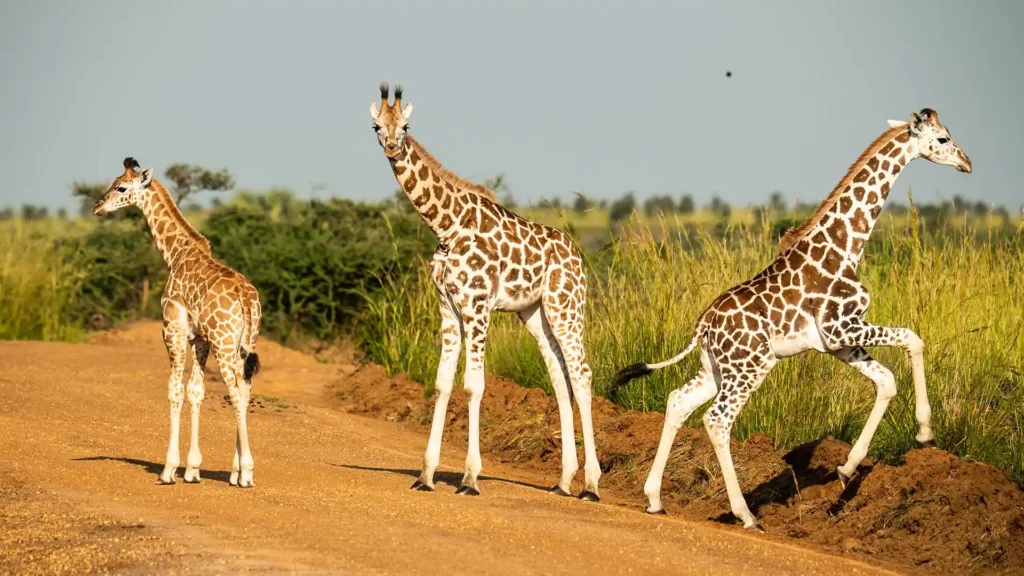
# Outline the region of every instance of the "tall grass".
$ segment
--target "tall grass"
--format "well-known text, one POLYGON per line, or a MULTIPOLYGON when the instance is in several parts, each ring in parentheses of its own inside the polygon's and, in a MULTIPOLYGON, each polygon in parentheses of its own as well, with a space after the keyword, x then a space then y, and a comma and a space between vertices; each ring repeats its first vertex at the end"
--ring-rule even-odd
POLYGON ((71 309, 85 279, 85 263, 62 258, 56 246, 59 239, 70 232, 66 222, 54 220, 31 222, 17 219, 0 224, 0 339, 30 339, 60 341, 75 341, 83 335, 82 325, 74 320, 71 309))
MULTIPOLYGON (((926 341, 926 372, 938 445, 960 456, 990 462, 1008 470, 1017 481, 1024 481, 1024 245, 1021 234, 996 236, 949 228, 924 233, 912 219, 908 226, 883 226, 873 237, 860 268, 861 279, 873 296, 867 320, 878 325, 910 327, 926 341)), ((671 221, 653 226, 640 224, 603 251, 591 254, 586 342, 597 392, 630 409, 663 411, 668 392, 682 385, 697 372, 697 353, 675 366, 609 392, 605 387, 618 368, 639 361, 658 361, 674 355, 689 343, 696 318, 719 293, 764 268, 774 258, 777 242, 769 227, 730 229, 725 235, 666 233, 686 229, 671 221)), ((830 435, 851 442, 857 438, 876 395, 870 381, 831 356, 811 353, 781 361, 749 402, 735 426, 734 436, 743 439, 756 432, 769 435, 782 448, 830 435)), ((369 356, 392 372, 405 372, 431 389, 438 359, 438 300, 424 263, 417 274, 390 279, 367 315, 362 343, 369 356)), ((525 385, 549 389, 548 377, 536 345, 513 314, 496 314, 491 323, 485 369, 525 385)), ((895 373, 899 389, 872 443, 873 456, 892 462, 916 445, 913 390, 908 357, 901 350, 878 348, 870 352, 895 373)), ((701 408, 687 424, 700 426, 701 408)))

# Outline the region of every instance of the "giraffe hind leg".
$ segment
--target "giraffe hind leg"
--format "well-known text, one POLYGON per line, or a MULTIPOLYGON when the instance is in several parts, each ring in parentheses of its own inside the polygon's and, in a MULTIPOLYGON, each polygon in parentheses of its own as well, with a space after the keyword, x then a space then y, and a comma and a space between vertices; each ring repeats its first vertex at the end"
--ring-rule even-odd
POLYGON ((714 402, 704 415, 703 419, 705 427, 716 453, 729 498, 732 513, 742 521, 745 529, 763 532, 763 528, 749 509, 744 498, 735 470, 731 454, 731 429, 741 410, 749 398, 759 387, 777 360, 766 342, 750 352, 746 359, 729 358, 729 362, 743 362, 755 368, 738 371, 728 364, 712 361, 718 372, 718 394, 714 402))
POLYGON ((563 357, 576 405, 579 411, 584 444, 584 487, 578 498, 587 501, 600 501, 598 485, 602 471, 597 456, 592 414, 592 372, 586 358, 583 338, 584 328, 585 279, 580 279, 574 292, 571 285, 564 285, 560 288, 568 291, 570 295, 565 304, 560 303, 555 291, 546 293, 543 300, 543 311, 563 357))
POLYGON ((571 483, 578 469, 571 395, 568 383, 569 379, 566 365, 561 350, 539 302, 518 314, 528 331, 536 340, 548 370, 554 392, 558 403, 562 452, 562 473, 558 483, 549 489, 549 493, 561 496, 571 496, 571 483))
POLYGON ((691 380, 668 395, 665 419, 661 439, 647 479, 644 485, 644 492, 648 499, 647 514, 666 514, 661 501, 661 490, 664 473, 678 430, 692 413, 699 407, 714 397, 717 391, 717 387, 711 368, 703 365, 700 372, 691 380))
POLYGON ((190 446, 186 461, 187 466, 183 478, 186 483, 198 483, 200 479, 200 467, 203 460, 199 446, 199 424, 201 407, 205 394, 204 376, 209 350, 209 344, 199 337, 192 339, 193 363, 192 370, 186 390, 191 409, 191 423, 190 446))

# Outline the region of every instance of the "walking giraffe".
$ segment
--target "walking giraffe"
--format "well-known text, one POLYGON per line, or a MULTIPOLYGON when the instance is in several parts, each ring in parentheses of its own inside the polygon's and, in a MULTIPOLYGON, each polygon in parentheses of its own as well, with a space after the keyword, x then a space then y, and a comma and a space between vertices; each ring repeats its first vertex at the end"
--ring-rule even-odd
POLYGON ((402 87, 395 86, 393 104, 389 104, 388 84, 380 84, 381 103, 370 104, 373 127, 400 186, 440 242, 429 267, 440 298, 442 351, 436 378, 437 398, 422 472, 412 489, 433 490, 433 474, 438 464, 446 411, 461 350, 461 340, 465 339, 466 353, 464 385, 468 394, 469 428, 465 473, 457 494, 479 495, 478 477, 482 467, 479 446, 480 405, 484 389, 484 352, 491 311, 515 311, 536 341, 546 363, 559 407, 562 442, 562 475, 550 493, 568 496, 578 467, 571 400, 575 396, 583 430, 585 457, 585 484, 579 498, 597 502, 599 471, 591 415, 591 371, 587 363, 583 343, 586 278, 580 254, 568 238, 559 230, 527 221, 498 204, 492 191, 463 179, 441 166, 408 132, 412 103, 402 104, 402 87))
POLYGON ((261 323, 261 307, 257 291, 242 274, 218 262, 212 255, 208 241, 185 220, 166 188, 155 178, 151 167, 138 171, 139 163, 131 157, 124 160, 124 173, 116 178, 104 196, 94 204, 93 214, 103 215, 128 206, 138 206, 143 212, 157 247, 170 270, 161 303, 163 312, 163 337, 170 361, 169 391, 171 432, 165 466, 160 478, 161 484, 173 484, 179 463, 179 427, 183 396, 183 375, 188 347, 192 348, 193 366, 186 390, 191 407, 191 435, 184 482, 199 482, 202 458, 198 438, 200 409, 204 396, 204 373, 208 355, 212 351, 217 361, 236 413, 237 432, 230 484, 245 487, 252 487, 254 465, 249 446, 246 422, 252 376, 259 372, 260 364, 255 347, 261 323))
POLYGON ((695 378, 669 394, 663 433, 644 490, 649 502, 647 513, 665 513, 660 498, 662 478, 677 430, 695 409, 715 397, 703 420, 719 460, 733 514, 743 521, 745 528, 762 530, 745 502, 736 477, 729 447, 731 427, 739 412, 778 360, 810 350, 832 354, 868 377, 877 387, 876 401, 863 430, 837 474, 845 487, 861 461, 889 402, 897 391, 893 373, 871 357, 863 348, 873 346, 902 347, 910 355, 916 400, 917 440, 924 445, 934 445, 925 380, 922 340, 910 329, 875 326, 864 321, 870 296, 855 272, 866 243, 897 176, 911 160, 920 157, 970 173, 971 161, 952 140, 933 109, 925 109, 911 115, 910 123, 890 120, 890 127, 866 149, 808 221, 783 236, 776 259, 758 275, 720 295, 700 317, 691 343, 677 356, 656 364, 639 363, 622 369, 616 377, 616 385, 676 363, 700 345, 701 367, 695 378))

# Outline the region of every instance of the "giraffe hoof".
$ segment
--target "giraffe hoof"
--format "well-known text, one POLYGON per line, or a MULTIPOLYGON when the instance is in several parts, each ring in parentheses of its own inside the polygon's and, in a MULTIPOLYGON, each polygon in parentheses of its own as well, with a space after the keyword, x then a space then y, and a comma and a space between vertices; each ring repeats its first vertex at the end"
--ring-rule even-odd
POLYGON ((417 479, 411 487, 410 489, 418 491, 432 492, 434 488, 422 482, 421 480, 417 479))
POLYGON ((547 490, 548 494, 559 496, 567 497, 571 496, 571 493, 567 492, 557 485, 556 485, 551 488, 547 490))
POLYGON ((159 478, 157 482, 158 485, 173 485, 175 484, 175 480, 173 476, 168 479, 160 478, 159 478))
POLYGON ((668 514, 664 508, 659 508, 661 509, 655 510, 645 509, 645 513, 651 515, 661 515, 663 516, 668 514))
POLYGON ((185 483, 196 484, 201 484, 201 479, 200 477, 197 473, 194 477, 190 478, 187 477, 183 479, 184 484, 185 483))
POLYGON ((749 526, 745 526, 744 529, 747 530, 760 533, 766 533, 763 527, 760 523, 756 522, 749 526))
POLYGON ((847 475, 837 468, 837 475, 840 482, 844 490, 846 490, 852 480, 853 476, 849 476, 847 475))
POLYGON ((577 499, 582 501, 595 502, 599 502, 600 498, 595 492, 586 490, 581 492, 577 499))
POLYGON ((924 448, 936 448, 937 446, 934 440, 926 440, 928 441, 919 442, 920 445, 924 448))
POLYGON ((456 490, 455 494, 459 495, 478 496, 481 494, 477 489, 470 486, 463 485, 456 490))

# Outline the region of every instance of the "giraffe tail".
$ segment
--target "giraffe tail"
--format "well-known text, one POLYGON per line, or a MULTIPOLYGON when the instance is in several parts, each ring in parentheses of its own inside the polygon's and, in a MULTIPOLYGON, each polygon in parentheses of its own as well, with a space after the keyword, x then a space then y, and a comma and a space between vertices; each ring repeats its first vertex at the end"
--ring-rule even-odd
POLYGON ((247 297, 244 301, 248 315, 245 319, 245 328, 243 336, 243 342, 240 348, 240 356, 244 360, 243 371, 243 377, 246 382, 251 382, 252 377, 259 373, 261 366, 258 354, 255 351, 256 341, 258 336, 261 320, 261 316, 258 301, 254 302, 247 297))
POLYGON ((695 332, 690 344, 681 352, 675 356, 667 360, 656 363, 636 363, 621 369, 614 378, 610 388, 613 390, 636 378, 645 376, 655 371, 677 363, 682 360, 692 352, 696 347, 705 330, 705 326, 702 323, 695 332))

